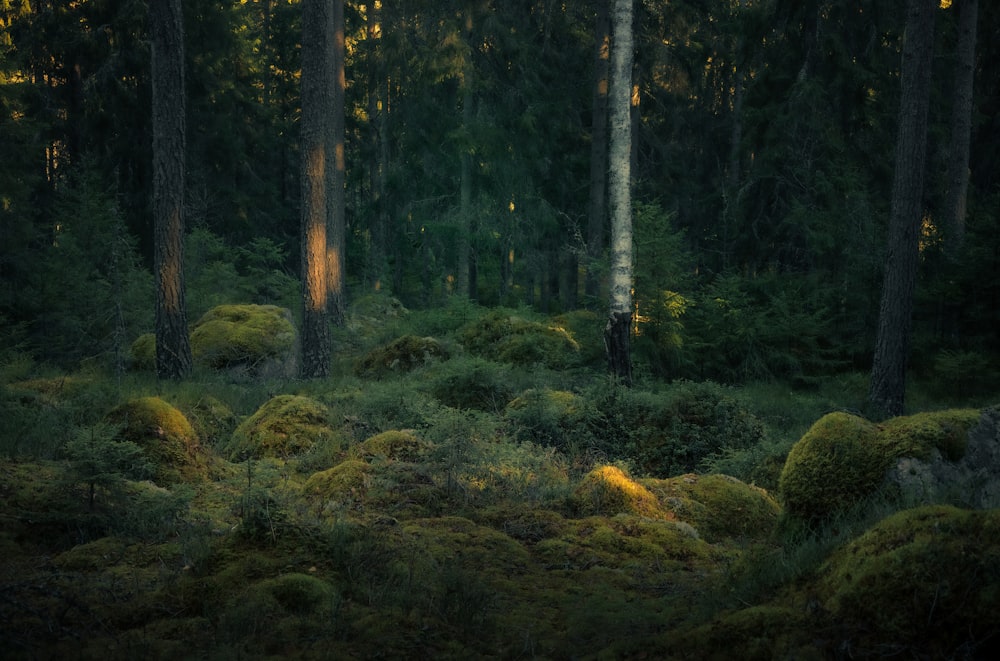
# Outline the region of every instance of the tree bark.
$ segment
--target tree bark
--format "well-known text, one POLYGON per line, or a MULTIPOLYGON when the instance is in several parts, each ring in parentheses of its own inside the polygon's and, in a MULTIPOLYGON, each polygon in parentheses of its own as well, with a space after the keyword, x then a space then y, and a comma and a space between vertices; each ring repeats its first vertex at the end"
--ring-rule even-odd
POLYGON ((328 313, 327 210, 330 179, 327 170, 333 160, 328 154, 331 112, 333 107, 334 69, 332 41, 333 16, 330 3, 325 0, 303 0, 302 4, 301 123, 301 260, 303 287, 303 325, 301 335, 301 375, 305 378, 328 377, 331 363, 331 343, 328 313))
POLYGON ((613 0, 609 109, 610 117, 609 179, 609 206, 611 228, 610 310, 605 332, 605 340, 609 369, 614 376, 626 385, 631 385, 632 379, 630 349, 630 341, 632 320, 633 248, 631 197, 631 122, 633 45, 632 22, 633 9, 632 0, 613 0))
POLYGON ((948 168, 948 187, 945 208, 946 248, 952 256, 959 254, 964 242, 967 192, 969 180, 969 160, 972 123, 978 0, 957 0, 956 7, 958 14, 958 38, 954 76, 954 87, 952 113, 952 132, 948 168))
POLYGON ((152 50, 153 196, 154 234, 154 267, 156 283, 155 322, 156 350, 156 370, 158 378, 181 379, 191 373, 192 359, 186 314, 185 286, 183 270, 184 250, 185 132, 185 103, 183 21, 180 0, 150 0, 148 13, 152 50))
POLYGON ((608 6, 609 0, 598 0, 595 29, 594 84, 592 103, 592 127, 588 224, 586 237, 587 259, 584 291, 590 305, 598 298, 600 284, 597 265, 603 254, 605 246, 605 226, 607 214, 608 142, 608 82, 610 54, 610 20, 608 6))
POLYGON ((919 255, 919 233, 923 212, 922 200, 923 192, 935 16, 938 0, 909 0, 902 58, 901 93, 887 253, 868 403, 871 412, 876 418, 896 416, 903 414, 906 375, 912 323, 913 300, 919 255))

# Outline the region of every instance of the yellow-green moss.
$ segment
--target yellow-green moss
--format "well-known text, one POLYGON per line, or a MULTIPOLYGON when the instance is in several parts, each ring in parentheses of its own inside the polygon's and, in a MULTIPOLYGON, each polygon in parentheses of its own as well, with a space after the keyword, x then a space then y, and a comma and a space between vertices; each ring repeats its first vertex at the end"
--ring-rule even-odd
POLYGON ((402 461, 416 462, 429 449, 429 444, 408 431, 389 430, 370 437, 356 447, 355 452, 362 457, 380 457, 402 461))
POLYGON ((295 330, 288 310, 272 305, 222 305, 211 309, 194 324, 191 334, 191 348, 195 362, 216 369, 239 365, 255 367, 268 359, 291 355, 295 340, 295 330))
POLYGON ((642 647, 651 657, 713 661, 728 661, 734 658, 750 661, 770 661, 774 659, 797 659, 803 661, 818 661, 829 657, 818 648, 817 634, 814 630, 816 624, 805 610, 775 605, 763 605, 722 613, 710 622, 693 628, 669 632, 659 640, 642 647))
POLYGON ((856 504, 872 494, 880 487, 885 473, 897 459, 904 457, 929 458, 936 449, 948 460, 957 460, 964 454, 967 432, 980 417, 975 410, 956 410, 920 414, 898 418, 876 425, 860 417, 842 412, 831 413, 818 420, 793 447, 788 456, 779 481, 779 488, 787 511, 794 516, 805 520, 818 521, 856 504))
POLYGON ((435 338, 404 335, 386 345, 377 347, 368 352, 358 363, 355 368, 355 372, 359 377, 380 378, 393 373, 405 373, 432 361, 446 359, 449 354, 435 338))
POLYGON ((306 481, 303 487, 304 494, 316 497, 324 501, 335 501, 342 504, 362 502, 372 470, 369 464, 361 460, 347 460, 329 469, 312 474, 306 481))
POLYGON ((753 538, 761 539, 769 536, 777 523, 781 510, 777 500, 765 490, 729 476, 719 474, 703 475, 689 474, 667 479, 646 479, 638 481, 657 497, 662 507, 673 512, 678 519, 694 526, 707 541, 716 541, 724 539, 753 538))
POLYGON ((841 624, 841 638, 854 649, 873 649, 876 644, 899 644, 898 655, 932 658, 953 658, 962 645, 1000 635, 1000 519, 1000 510, 962 510, 948 506, 927 506, 899 512, 883 520, 859 537, 834 553, 822 569, 815 591, 833 620, 841 624))
POLYGON ((553 368, 565 368, 579 363, 579 347, 569 331, 557 324, 548 324, 524 319, 501 310, 495 310, 468 324, 460 333, 460 340, 469 351, 484 358, 500 362, 521 365, 543 365, 553 368))
POLYGON ((130 363, 133 369, 144 370, 151 371, 155 369, 155 349, 156 345, 154 333, 146 333, 137 337, 133 342, 130 347, 129 353, 130 363))
POLYGON ((308 397, 293 395, 280 395, 271 399, 238 426, 226 448, 228 456, 234 460, 241 460, 247 457, 269 457, 284 458, 303 453, 311 449, 317 443, 335 443, 335 436, 328 424, 328 410, 324 405, 308 397))
POLYGON ((154 478, 158 483, 170 484, 174 482, 201 479, 206 475, 206 458, 200 447, 198 437, 190 423, 181 411, 159 397, 145 397, 125 402, 107 415, 109 422, 122 425, 121 437, 140 446, 147 457, 155 465, 154 478))
POLYGON ((572 495, 572 501, 577 510, 583 515, 612 515, 620 513, 636 514, 656 519, 674 519, 673 514, 663 509, 655 495, 644 486, 626 475, 620 468, 610 465, 604 465, 593 470, 585 476, 572 495))

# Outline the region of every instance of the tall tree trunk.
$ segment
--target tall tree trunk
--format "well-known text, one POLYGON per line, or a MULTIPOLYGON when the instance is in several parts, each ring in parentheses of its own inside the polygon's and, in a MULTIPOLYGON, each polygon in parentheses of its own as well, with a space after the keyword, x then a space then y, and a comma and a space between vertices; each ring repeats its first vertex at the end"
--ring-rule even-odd
POLYGON ((906 374, 912 323, 913 300, 919 255, 918 241, 923 209, 922 200, 923 193, 935 16, 938 0, 909 0, 901 70, 901 93, 889 229, 888 245, 868 403, 873 415, 880 417, 898 416, 903 413, 906 374))
MULTIPOLYGON (((474 230, 472 206, 472 157, 469 144, 463 144, 460 159, 460 192, 457 264, 455 291, 460 295, 475 301, 476 296, 473 288, 475 284, 474 271, 472 264, 475 258, 472 248, 472 235, 474 230)), ((474 4, 470 1, 466 6, 464 20, 464 31, 465 43, 468 50, 462 73, 462 125, 467 135, 471 129, 474 99, 473 88, 474 67, 472 59, 472 37, 474 4)))
POLYGON ((345 187, 346 179, 345 140, 345 93, 346 89, 344 0, 332 0, 334 85, 332 89, 333 97, 330 115, 330 127, 327 154, 328 161, 332 160, 327 169, 330 181, 327 193, 328 197, 327 250, 328 307, 333 324, 343 326, 345 313, 344 268, 346 233, 345 187))
POLYGON ((633 44, 632 23, 633 7, 632 0, 613 0, 609 110, 610 114, 609 181, 609 205, 611 229, 610 308, 604 335, 610 372, 625 385, 632 385, 630 346, 632 320, 633 242, 630 180, 631 176, 631 121, 633 44))
POLYGON ((597 264, 604 252, 607 209, 606 195, 608 171, 608 78, 610 55, 610 20, 608 8, 609 0, 598 0, 595 29, 594 84, 592 104, 592 131, 590 165, 590 181, 588 223, 586 238, 587 259, 584 291, 590 305, 599 297, 600 282, 597 264))
POLYGON ((150 0, 148 9, 149 27, 152 45, 153 200, 154 230, 154 267, 156 282, 155 331, 156 341, 156 371, 159 378, 180 379, 188 375, 192 368, 192 358, 187 324, 183 267, 184 254, 185 130, 185 104, 183 22, 180 0, 150 0))
POLYGON ((972 123, 978 0, 957 0, 956 7, 958 14, 958 38, 954 76, 954 89, 952 111, 952 134, 950 144, 947 181, 948 185, 945 209, 946 246, 950 254, 956 255, 961 251, 965 233, 966 202, 969 179, 969 160, 972 123))
POLYGON ((388 93, 388 83, 382 60, 384 56, 381 46, 383 3, 368 2, 366 6, 366 39, 370 42, 368 46, 368 108, 369 128, 371 133, 370 146, 372 150, 369 174, 370 200, 371 208, 368 259, 366 270, 366 285, 376 289, 382 288, 386 271, 388 236, 388 215, 386 193, 386 174, 388 166, 388 137, 387 133, 388 93))
POLYGON ((328 307, 327 214, 329 177, 326 171, 333 159, 328 158, 331 113, 333 108, 334 68, 332 43, 333 19, 332 9, 328 0, 302 0, 301 123, 301 249, 303 292, 303 317, 301 339, 301 375, 306 378, 324 377, 330 373, 331 348, 328 307))

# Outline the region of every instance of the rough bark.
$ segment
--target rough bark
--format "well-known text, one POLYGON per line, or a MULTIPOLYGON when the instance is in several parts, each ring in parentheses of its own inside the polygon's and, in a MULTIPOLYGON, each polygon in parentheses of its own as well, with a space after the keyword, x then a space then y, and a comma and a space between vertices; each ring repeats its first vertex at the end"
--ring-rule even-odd
POLYGON ((330 178, 328 191, 327 254, 328 308, 331 320, 337 326, 343 326, 345 314, 345 300, 344 283, 346 231, 345 189, 346 177, 345 142, 345 95, 346 89, 344 0, 332 0, 334 86, 328 140, 328 160, 332 159, 332 167, 327 168, 330 178))
POLYGON ((632 0, 613 0, 612 39, 609 103, 609 208, 611 223, 610 311, 605 331, 605 341, 609 367, 612 374, 626 385, 631 385, 632 377, 631 371, 630 340, 632 314, 633 256, 633 243, 630 181, 631 177, 631 125, 633 48, 632 19, 633 9, 632 0))
POLYGON ((327 0, 303 0, 302 7, 301 122, 301 261, 303 288, 303 316, 301 338, 301 375, 306 378, 324 377, 329 374, 331 359, 331 344, 328 307, 327 214, 329 177, 326 170, 333 160, 328 157, 330 115, 333 105, 333 85, 332 10, 327 0))
POLYGON ((938 0, 909 0, 901 69, 901 93, 887 252, 868 402, 872 414, 877 417, 899 416, 903 413, 905 381, 910 344, 914 292, 919 256, 918 238, 923 214, 922 198, 923 194, 935 15, 938 0))
POLYGON ((185 165, 185 109, 183 23, 180 0, 151 0, 148 9, 149 26, 152 46, 153 201, 154 238, 156 371, 159 378, 180 379, 190 374, 192 363, 186 309, 183 264, 185 165))

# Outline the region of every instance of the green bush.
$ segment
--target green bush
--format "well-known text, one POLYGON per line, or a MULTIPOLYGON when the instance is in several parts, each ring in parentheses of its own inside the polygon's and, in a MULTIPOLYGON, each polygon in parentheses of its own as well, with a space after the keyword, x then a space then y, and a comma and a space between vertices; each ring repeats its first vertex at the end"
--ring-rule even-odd
POLYGON ((509 368, 478 358, 466 358, 447 361, 428 374, 430 381, 429 389, 432 395, 444 405, 461 409, 476 409, 495 413, 502 411, 513 398, 514 389, 509 368))

